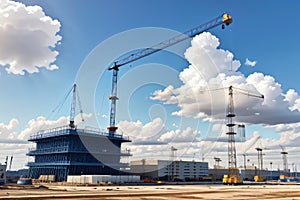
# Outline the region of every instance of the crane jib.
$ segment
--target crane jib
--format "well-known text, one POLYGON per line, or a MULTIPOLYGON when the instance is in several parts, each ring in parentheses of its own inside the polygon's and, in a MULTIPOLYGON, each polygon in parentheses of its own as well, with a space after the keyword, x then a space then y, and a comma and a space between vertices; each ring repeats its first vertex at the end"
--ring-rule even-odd
POLYGON ((135 61, 152 54, 176 44, 181 42, 187 39, 195 36, 198 34, 211 29, 222 24, 224 24, 228 25, 232 23, 232 19, 230 15, 226 13, 224 13, 218 17, 203 24, 197 27, 187 31, 183 33, 170 38, 155 45, 154 46, 143 49, 120 60, 114 61, 114 64, 110 67, 107 69, 110 70, 115 69, 127 64, 135 61))

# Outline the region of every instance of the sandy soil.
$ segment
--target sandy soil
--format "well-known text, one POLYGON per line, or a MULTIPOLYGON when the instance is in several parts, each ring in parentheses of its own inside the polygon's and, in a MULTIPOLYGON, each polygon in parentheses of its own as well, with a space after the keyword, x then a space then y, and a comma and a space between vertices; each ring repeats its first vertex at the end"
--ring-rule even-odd
POLYGON ((245 185, 241 186, 207 185, 168 185, 146 186, 90 186, 86 187, 42 185, 26 186, 14 186, 4 186, 0 188, 0 199, 97 199, 122 200, 126 199, 135 200, 151 200, 158 199, 156 200, 196 199, 219 200, 230 200, 234 199, 243 200, 249 200, 253 199, 258 200, 276 199, 285 200, 297 199, 300 200, 300 185, 261 185, 257 186, 253 185, 249 186, 245 185))

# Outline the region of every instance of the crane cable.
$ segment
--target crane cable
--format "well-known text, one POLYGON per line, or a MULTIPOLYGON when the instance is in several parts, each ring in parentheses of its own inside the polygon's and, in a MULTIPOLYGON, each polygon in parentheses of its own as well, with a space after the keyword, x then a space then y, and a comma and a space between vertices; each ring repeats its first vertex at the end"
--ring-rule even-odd
POLYGON ((51 115, 55 113, 56 113, 56 114, 60 112, 63 106, 67 100, 71 93, 73 89, 73 86, 72 86, 69 91, 68 91, 64 97, 60 102, 51 112, 47 118, 53 117, 51 115))
MULTIPOLYGON (((73 84, 72 86, 69 91, 68 91, 64 97, 60 102, 51 112, 47 117, 47 119, 49 119, 53 117, 60 112, 62 108, 71 94, 74 88, 73 84)), ((79 109, 81 116, 82 121, 84 121, 83 112, 82 106, 79 93, 78 90, 78 86, 76 89, 76 94, 77 92, 76 96, 78 103, 79 109)))

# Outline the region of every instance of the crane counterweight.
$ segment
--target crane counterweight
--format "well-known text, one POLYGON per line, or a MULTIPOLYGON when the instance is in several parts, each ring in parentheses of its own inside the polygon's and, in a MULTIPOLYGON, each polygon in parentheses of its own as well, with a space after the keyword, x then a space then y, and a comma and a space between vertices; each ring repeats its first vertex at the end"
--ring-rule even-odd
POLYGON ((232 18, 228 13, 224 13, 223 16, 222 20, 224 24, 225 23, 227 26, 230 25, 232 22, 232 18))

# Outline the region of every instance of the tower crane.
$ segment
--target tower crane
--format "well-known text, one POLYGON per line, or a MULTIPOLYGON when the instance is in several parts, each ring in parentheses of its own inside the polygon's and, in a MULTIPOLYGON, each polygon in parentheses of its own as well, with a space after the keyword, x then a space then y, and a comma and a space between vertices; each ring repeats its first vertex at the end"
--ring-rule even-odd
POLYGON ((253 146, 260 138, 260 136, 256 136, 250 144, 249 143, 247 147, 246 145, 245 151, 244 149, 243 155, 246 154, 247 156, 246 152, 252 147, 253 147, 253 146))
POLYGON ((221 166, 219 165, 222 160, 220 160, 222 159, 218 157, 214 157, 215 164, 214 167, 215 168, 217 169, 221 166))
POLYGON ((264 180, 264 178, 262 174, 263 166, 263 156, 262 151, 263 149, 259 147, 258 147, 254 149, 258 150, 257 151, 258 153, 258 172, 256 176, 254 176, 254 181, 257 182, 263 182, 264 180))
POLYGON ((282 150, 281 152, 283 161, 283 169, 285 173, 288 173, 289 171, 288 167, 287 156, 288 152, 287 152, 285 147, 281 145, 280 146, 282 150))
POLYGON ((75 83, 72 88, 73 97, 71 106, 70 119, 69 127, 74 129, 75 127, 75 123, 74 123, 76 104, 76 99, 78 99, 79 109, 80 107, 80 112, 82 120, 83 121, 84 121, 83 117, 83 113, 80 100, 79 101, 79 97, 77 89, 77 85, 75 83))
POLYGON ((207 22, 197 27, 187 31, 182 34, 177 35, 171 38, 161 42, 151 47, 143 49, 124 58, 117 60, 113 62, 112 66, 108 67, 108 70, 113 70, 112 83, 112 87, 111 96, 108 98, 111 100, 110 121, 109 127, 107 127, 110 136, 113 136, 118 127, 116 127, 115 119, 116 117, 116 103, 118 99, 117 94, 117 84, 118 74, 119 68, 129 63, 133 62, 142 58, 150 55, 167 48, 183 41, 198 34, 211 29, 217 26, 222 25, 222 29, 224 29, 226 24, 227 26, 232 23, 232 18, 228 13, 224 13, 218 17, 207 22))
POLYGON ((235 125, 234 120, 235 115, 234 111, 233 92, 233 88, 238 93, 240 93, 249 96, 249 97, 264 98, 264 96, 260 94, 256 94, 248 91, 243 90, 239 88, 235 88, 233 86, 229 86, 228 91, 229 89, 229 97, 226 118, 227 116, 227 122, 226 126, 228 127, 228 132, 226 133, 228 136, 228 174, 225 174, 223 179, 223 183, 226 184, 242 184, 242 180, 239 174, 239 171, 237 167, 236 156, 235 137, 234 137, 236 134, 234 130, 235 125))
POLYGON ((8 156, 6 156, 5 163, 6 167, 8 163, 8 156))
POLYGON ((250 148, 254 146, 254 145, 260 138, 260 136, 256 136, 252 141, 250 144, 248 144, 244 150, 242 156, 243 154, 244 169, 244 173, 245 171, 244 177, 246 177, 247 166, 246 165, 247 158, 246 157, 248 156, 247 152, 250 148))
POLYGON ((239 124, 237 125, 238 127, 238 137, 240 137, 241 142, 245 142, 245 136, 246 134, 245 129, 245 125, 243 124, 239 124))
POLYGON ((173 181, 176 175, 176 166, 175 168, 176 162, 176 153, 178 149, 173 146, 171 146, 171 164, 170 162, 169 167, 171 172, 171 176, 170 177, 171 181, 173 181))
POLYGON ((260 139, 260 144, 255 149, 257 150, 258 160, 257 174, 254 177, 254 181, 257 182, 261 182, 265 181, 265 178, 263 172, 263 155, 266 155, 261 152, 264 150, 271 150, 268 148, 264 148, 263 149, 262 144, 260 139))
POLYGON ((12 166, 13 156, 13 154, 10 159, 9 170, 10 171, 12 166))

